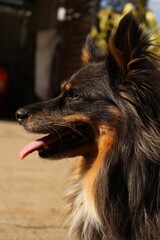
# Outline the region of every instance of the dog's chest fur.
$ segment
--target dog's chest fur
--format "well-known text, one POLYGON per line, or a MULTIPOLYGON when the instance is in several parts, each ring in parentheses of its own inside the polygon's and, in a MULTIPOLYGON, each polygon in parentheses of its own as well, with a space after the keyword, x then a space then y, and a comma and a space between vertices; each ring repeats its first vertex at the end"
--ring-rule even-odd
MULTIPOLYGON (((70 222, 69 239, 73 236, 75 237, 81 235, 81 239, 86 240, 90 239, 94 239, 96 235, 95 229, 101 232, 101 222, 95 207, 94 197, 89 197, 87 191, 83 174, 83 169, 85 162, 84 158, 80 158, 76 164, 76 165, 72 171, 72 176, 69 181, 69 186, 67 191, 66 192, 66 199, 68 204, 67 205, 65 209, 65 211, 68 216, 68 221, 70 222), (93 235, 94 232, 94 237, 93 235)), ((100 238, 96 237, 95 239, 99 239, 100 238)), ((94 187, 94 182, 93 184, 93 189, 94 187)), ((102 239, 102 235, 101 237, 100 239, 102 239)), ((75 238, 78 239, 80 238, 75 238)))

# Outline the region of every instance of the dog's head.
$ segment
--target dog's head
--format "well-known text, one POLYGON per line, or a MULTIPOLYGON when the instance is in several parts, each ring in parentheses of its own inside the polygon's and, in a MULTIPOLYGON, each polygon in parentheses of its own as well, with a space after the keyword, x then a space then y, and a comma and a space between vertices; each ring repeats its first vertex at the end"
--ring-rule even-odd
POLYGON ((152 145, 148 147, 149 142, 147 139, 151 131, 154 136, 153 146, 158 139, 157 134, 159 126, 160 96, 160 74, 157 67, 158 62, 155 56, 147 50, 150 45, 148 39, 143 33, 137 22, 131 14, 127 14, 121 21, 114 35, 109 42, 108 52, 104 53, 96 46, 92 38, 88 36, 83 56, 84 66, 69 79, 61 85, 61 92, 58 97, 49 101, 30 105, 18 110, 16 114, 17 119, 21 125, 30 132, 41 133, 48 135, 26 146, 21 153, 21 158, 23 158, 33 151, 38 150, 41 157, 47 157, 58 158, 81 155, 92 159, 102 152, 106 153, 109 149, 116 145, 117 141, 123 141, 123 150, 126 148, 133 151, 133 142, 137 141, 138 150, 147 151, 149 155, 154 155, 152 145), (136 139, 143 139, 143 144, 136 139))
POLYGON ((160 143, 160 120, 159 116, 160 110, 160 71, 159 59, 148 50, 151 45, 148 37, 144 35, 142 30, 132 14, 128 14, 121 21, 114 35, 109 41, 108 52, 104 53, 96 46, 92 38, 88 36, 82 59, 86 64, 68 80, 61 85, 61 92, 58 97, 49 101, 30 105, 18 110, 16 114, 17 119, 24 128, 31 132, 45 134, 46 136, 27 145, 21 152, 20 157, 23 158, 33 151, 38 150, 40 156, 59 159, 64 157, 83 156, 77 163, 73 173, 71 190, 68 200, 68 208, 74 218, 70 232, 78 231, 85 236, 83 239, 103 239, 158 239, 159 233, 159 209, 160 143), (97 235, 94 234, 97 228, 97 235))

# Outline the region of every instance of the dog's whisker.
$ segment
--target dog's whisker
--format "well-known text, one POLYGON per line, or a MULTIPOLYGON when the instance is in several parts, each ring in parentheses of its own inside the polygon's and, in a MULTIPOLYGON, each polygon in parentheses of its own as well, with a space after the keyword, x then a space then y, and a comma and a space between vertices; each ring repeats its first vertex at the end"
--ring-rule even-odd
POLYGON ((58 136, 61 144, 61 149, 63 144, 62 138, 58 131, 59 130, 57 130, 54 128, 50 126, 49 128, 55 132, 58 136))
POLYGON ((72 132, 75 132, 86 139, 86 136, 76 129, 77 128, 69 125, 63 124, 53 124, 56 126, 69 128, 70 129, 74 131, 72 132))

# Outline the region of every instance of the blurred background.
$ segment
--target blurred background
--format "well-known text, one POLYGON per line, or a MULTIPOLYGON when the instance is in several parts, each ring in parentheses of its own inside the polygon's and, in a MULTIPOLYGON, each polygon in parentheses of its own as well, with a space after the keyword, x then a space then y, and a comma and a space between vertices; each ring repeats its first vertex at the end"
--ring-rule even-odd
POLYGON ((130 1, 124 0, 0 0, 0 118, 14 118, 14 111, 21 106, 37 101, 46 100, 57 95, 59 91, 60 82, 70 77, 73 72, 81 67, 81 51, 88 33, 90 33, 97 39, 97 43, 106 48, 104 41, 107 41, 111 31, 114 26, 119 21, 120 17, 129 11, 134 9, 140 13, 144 14, 144 24, 147 30, 153 30, 157 29, 160 22, 160 0, 134 0, 130 1))
MULTIPOLYGON (((15 120, 14 113, 20 107, 27 104, 38 101, 43 101, 56 96, 59 92, 60 83, 71 76, 73 72, 79 69, 82 64, 81 57, 81 53, 86 37, 90 33, 95 39, 97 45, 107 50, 107 46, 108 40, 113 28, 117 25, 122 16, 128 12, 132 11, 136 14, 142 16, 142 27, 146 33, 153 31, 152 39, 160 46, 160 35, 158 27, 160 23, 160 0, 134 0, 130 1, 124 0, 0 0, 0 197, 0 240, 66 240, 67 225, 64 225, 64 220, 61 214, 63 207, 63 193, 66 187, 65 184, 69 170, 76 159, 65 159, 61 161, 50 161, 40 159, 35 151, 24 160, 20 162, 18 154, 21 148, 29 142, 40 137, 35 134, 28 134, 14 121, 7 120, 15 120)), ((156 53, 160 55, 160 47, 156 53)))

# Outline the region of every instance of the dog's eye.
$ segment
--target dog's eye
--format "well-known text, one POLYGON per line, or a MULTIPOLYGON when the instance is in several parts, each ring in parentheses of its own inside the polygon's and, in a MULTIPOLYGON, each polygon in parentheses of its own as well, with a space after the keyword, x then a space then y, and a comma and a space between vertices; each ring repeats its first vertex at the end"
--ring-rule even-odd
POLYGON ((79 98, 79 96, 75 91, 71 90, 68 94, 68 98, 74 100, 78 98, 79 98))

